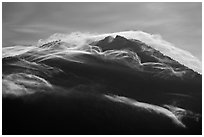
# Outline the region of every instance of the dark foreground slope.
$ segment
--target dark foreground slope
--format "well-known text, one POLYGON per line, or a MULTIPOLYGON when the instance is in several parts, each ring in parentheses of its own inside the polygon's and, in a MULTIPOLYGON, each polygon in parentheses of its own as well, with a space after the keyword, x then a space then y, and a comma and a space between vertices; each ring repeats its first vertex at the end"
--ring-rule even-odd
POLYGON ((94 42, 86 49, 68 49, 63 46, 63 42, 57 41, 46 44, 16 56, 5 57, 2 59, 3 79, 3 91, 2 122, 3 134, 201 134, 202 120, 202 88, 201 75, 188 68, 137 40, 128 40, 122 37, 118 36, 115 38, 108 37, 100 41, 94 42))

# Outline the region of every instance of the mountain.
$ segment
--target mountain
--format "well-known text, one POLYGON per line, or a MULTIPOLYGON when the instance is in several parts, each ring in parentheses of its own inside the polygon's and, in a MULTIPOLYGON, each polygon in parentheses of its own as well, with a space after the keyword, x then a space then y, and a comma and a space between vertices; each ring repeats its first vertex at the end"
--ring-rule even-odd
POLYGON ((3 130, 3 134, 201 134, 202 120, 202 75, 174 59, 166 55, 145 43, 139 40, 126 38, 120 35, 115 36, 111 35, 98 39, 98 37, 89 37, 86 39, 77 35, 76 39, 58 39, 42 43, 37 46, 26 47, 26 46, 7 48, 3 48, 2 69, 2 80, 3 104, 2 108, 3 130))

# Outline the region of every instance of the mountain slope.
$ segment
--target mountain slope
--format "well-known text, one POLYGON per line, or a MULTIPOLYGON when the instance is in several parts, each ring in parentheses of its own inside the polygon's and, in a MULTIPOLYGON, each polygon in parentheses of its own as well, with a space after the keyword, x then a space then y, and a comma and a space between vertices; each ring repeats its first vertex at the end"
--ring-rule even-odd
POLYGON ((37 46, 27 47, 15 47, 7 49, 3 49, 2 70, 3 111, 3 134, 201 134, 202 120, 202 76, 150 46, 136 39, 128 39, 118 35, 117 37, 110 36, 100 39, 85 39, 78 38, 70 40, 59 39, 46 42, 37 46))

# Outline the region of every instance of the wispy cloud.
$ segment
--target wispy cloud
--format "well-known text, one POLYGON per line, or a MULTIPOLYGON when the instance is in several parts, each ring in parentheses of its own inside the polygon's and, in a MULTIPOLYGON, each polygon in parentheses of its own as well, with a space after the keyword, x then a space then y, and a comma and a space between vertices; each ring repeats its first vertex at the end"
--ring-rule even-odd
POLYGON ((90 44, 85 42, 89 41, 100 40, 108 36, 110 36, 114 37, 117 35, 123 36, 124 37, 128 39, 137 39, 158 50, 164 54, 172 58, 182 64, 200 73, 202 73, 202 64, 200 60, 196 57, 191 54, 190 52, 183 49, 181 49, 177 47, 173 44, 163 39, 161 35, 157 34, 151 34, 141 31, 125 31, 121 32, 110 33, 100 34, 82 33, 62 34, 54 35, 49 38, 46 40, 44 41, 52 41, 54 38, 55 40, 59 39, 66 42, 78 45, 85 45, 90 44))

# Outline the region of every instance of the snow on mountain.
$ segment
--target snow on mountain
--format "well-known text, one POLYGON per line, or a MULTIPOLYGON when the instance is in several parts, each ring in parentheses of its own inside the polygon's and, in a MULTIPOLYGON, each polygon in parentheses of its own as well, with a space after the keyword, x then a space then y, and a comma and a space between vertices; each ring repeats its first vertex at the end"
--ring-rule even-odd
POLYGON ((168 56, 182 64, 188 67, 201 74, 202 74, 202 65, 201 61, 194 56, 189 52, 179 48, 175 46, 171 43, 166 41, 159 35, 150 34, 142 31, 125 31, 121 32, 115 32, 113 33, 99 34, 83 33, 79 32, 68 34, 56 34, 52 35, 49 39, 39 41, 39 44, 45 43, 56 40, 61 40, 68 43, 72 45, 72 49, 73 47, 78 49, 84 47, 84 46, 94 42, 97 41, 101 40, 107 37, 108 37, 107 41, 111 42, 116 36, 121 36, 127 39, 131 39, 138 40, 159 51, 165 55, 168 56))

